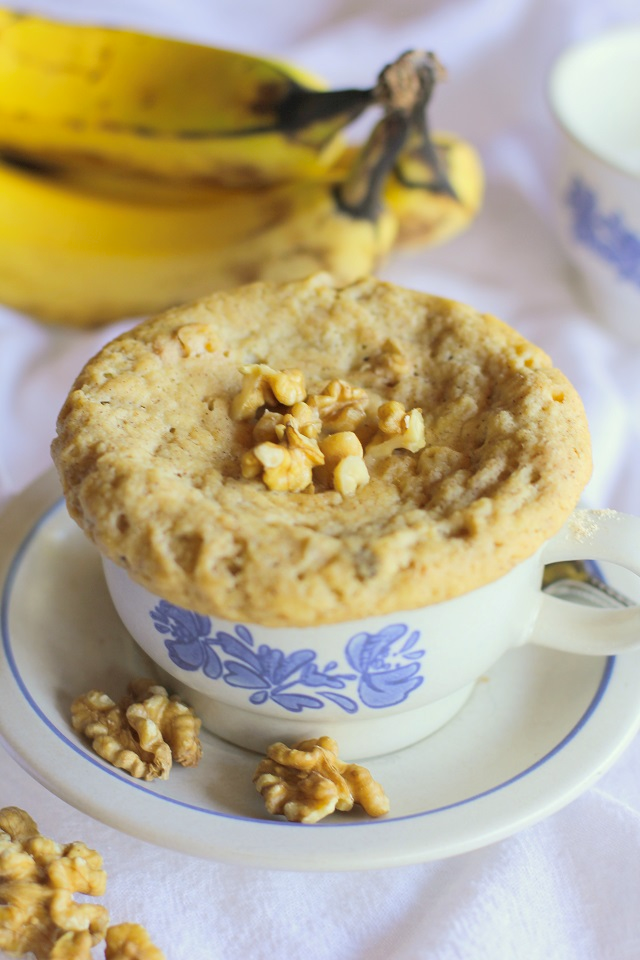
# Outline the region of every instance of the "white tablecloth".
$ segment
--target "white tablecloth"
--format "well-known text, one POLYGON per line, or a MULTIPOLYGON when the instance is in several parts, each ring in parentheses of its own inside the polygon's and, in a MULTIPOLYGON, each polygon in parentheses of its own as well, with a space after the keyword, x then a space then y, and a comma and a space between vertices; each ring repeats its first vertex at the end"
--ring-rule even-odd
MULTIPOLYGON (((501 317, 543 347, 577 387, 584 400, 592 432, 595 466, 585 503, 640 514, 640 347, 623 343, 592 319, 574 290, 553 231, 550 188, 557 137, 545 97, 546 74, 555 55, 569 42, 593 34, 611 23, 640 21, 638 0, 345 0, 214 3, 203 0, 35 0, 14 5, 63 16, 138 27, 221 45, 288 57, 322 74, 335 86, 370 85, 381 66, 409 47, 432 48, 448 69, 449 79, 438 88, 432 112, 433 126, 458 131, 482 151, 489 183, 484 210, 470 232, 442 249, 394 256, 381 273, 390 280, 465 301, 501 317)), ((15 804, 29 810, 45 833, 62 840, 81 838, 104 853, 112 865, 106 899, 114 921, 132 918, 144 924, 170 960, 262 958, 448 960, 638 960, 640 950, 640 739, 636 739, 612 768, 594 787, 546 820, 492 846, 440 862, 357 873, 295 873, 249 869, 187 857, 140 842, 92 820, 50 794, 0 751, 0 805, 15 804)), ((49 448, 57 412, 70 384, 85 359, 129 322, 86 333, 47 329, 30 318, 0 308, 0 505, 5 503, 50 465, 49 448)))

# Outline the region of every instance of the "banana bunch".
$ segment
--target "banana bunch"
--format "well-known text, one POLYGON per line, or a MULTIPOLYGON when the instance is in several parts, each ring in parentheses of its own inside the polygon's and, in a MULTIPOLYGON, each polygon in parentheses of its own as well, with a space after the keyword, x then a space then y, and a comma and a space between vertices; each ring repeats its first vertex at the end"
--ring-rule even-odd
POLYGON ((90 169, 112 165, 124 170, 170 178, 212 179, 232 186, 287 180, 325 169, 340 151, 339 131, 373 101, 371 90, 327 91, 321 80, 293 66, 230 51, 130 31, 53 21, 0 8, 0 151, 56 166, 90 169))
POLYGON ((440 243, 466 228, 478 211, 483 193, 482 165, 475 149, 455 135, 429 134, 425 111, 440 69, 434 56, 413 50, 385 68, 370 89, 331 90, 296 67, 238 53, 133 32, 62 23, 0 9, 0 301, 48 323, 81 328, 146 315, 219 289, 258 279, 288 280, 326 269, 345 284, 374 271, 395 245, 440 243), (361 147, 347 146, 344 129, 372 104, 381 114, 361 147))

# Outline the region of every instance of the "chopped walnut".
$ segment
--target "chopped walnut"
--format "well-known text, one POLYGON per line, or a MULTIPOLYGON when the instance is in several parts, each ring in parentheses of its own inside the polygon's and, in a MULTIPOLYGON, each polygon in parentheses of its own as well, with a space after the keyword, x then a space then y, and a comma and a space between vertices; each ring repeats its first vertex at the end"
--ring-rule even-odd
POLYGON ((265 406, 273 406, 279 403, 289 407, 306 398, 306 387, 303 373, 297 369, 275 370, 265 364, 251 364, 240 367, 243 378, 241 389, 232 401, 231 414, 235 420, 246 420, 254 416, 259 408, 265 406))
POLYGON ((411 362, 402 349, 398 341, 392 338, 388 338, 383 343, 379 353, 371 357, 368 363, 369 368, 385 376, 389 384, 395 384, 408 375, 411 369, 411 362))
POLYGON ((333 475, 333 488, 344 496, 351 496, 355 494, 357 490, 366 485, 370 479, 368 469, 362 457, 353 455, 344 458, 337 463, 333 475))
POLYGON ((367 445, 365 452, 366 457, 377 460, 391 455, 396 449, 406 449, 412 452, 417 452, 426 445, 424 420, 420 408, 414 408, 408 413, 399 401, 387 401, 378 408, 378 431, 367 445))
MULTIPOLYGON (((339 379, 330 380, 319 393, 306 396, 303 375, 299 370, 276 371, 265 364, 251 364, 240 368, 244 378, 241 390, 232 402, 232 415, 239 420, 251 419, 263 408, 253 427, 254 447, 244 453, 241 460, 241 474, 246 479, 261 478, 268 490, 293 492, 314 491, 314 480, 324 488, 333 488, 344 496, 351 496, 370 481, 369 470, 363 458, 382 459, 400 448, 415 452, 425 447, 425 424, 419 407, 407 412, 402 404, 396 401, 381 402, 366 390, 339 379)), ((408 362, 397 342, 388 338, 376 363, 385 363, 399 375, 408 362)))
MULTIPOLYGON (((317 439, 321 432, 323 424, 319 415, 318 411, 304 401, 296 402, 290 409, 289 413, 295 422, 298 430, 303 436, 312 439, 317 439)), ((275 432, 280 436, 282 433, 282 425, 278 425, 275 432)), ((283 423, 287 422, 283 418, 283 423)))
POLYGON ((241 466, 242 474, 246 479, 261 476, 266 486, 271 490, 297 492, 304 490, 312 484, 312 471, 314 467, 324 462, 324 457, 315 438, 306 436, 300 430, 296 418, 287 413, 275 427, 275 432, 278 442, 264 441, 243 455, 241 466))
POLYGON ((283 814, 288 820, 304 823, 314 823, 336 811, 350 811, 356 802, 371 816, 378 817, 389 812, 389 801, 381 787, 365 767, 341 761, 337 756, 338 746, 332 738, 324 736, 318 739, 302 741, 291 748, 280 742, 272 744, 267 750, 267 756, 259 763, 253 778, 257 790, 262 794, 268 813, 283 814))
POLYGON ((285 413, 270 410, 266 410, 255 424, 253 430, 253 438, 256 444, 267 441, 276 442, 282 439, 287 422, 286 417, 294 417, 298 432, 308 439, 317 439, 322 429, 322 423, 317 410, 301 400, 295 404, 285 413))
POLYGON ((176 335, 181 345, 186 356, 197 356, 202 354, 215 352, 219 346, 219 340, 214 327, 209 324, 199 323, 184 324, 179 330, 178 328, 176 335))
POLYGON ((169 697, 166 689, 149 680, 143 679, 130 683, 129 693, 117 704, 103 692, 94 690, 77 698, 71 706, 72 724, 75 729, 89 738, 96 753, 115 766, 128 772, 135 778, 148 780, 168 778, 174 760, 184 766, 197 765, 201 755, 199 733, 201 722, 189 707, 177 697, 169 697))
POLYGON ((165 960, 165 954, 152 943, 148 933, 144 927, 138 924, 128 923, 121 923, 110 927, 106 930, 106 941, 105 960, 165 960))
POLYGON ((365 389, 351 386, 347 381, 334 379, 325 386, 320 394, 310 395, 307 400, 308 404, 318 410, 325 433, 352 431, 366 418, 366 410, 368 403, 368 395, 365 389))
POLYGON ((103 906, 87 902, 79 903, 74 900, 74 894, 100 895, 105 891, 106 879, 101 856, 79 841, 63 845, 40 835, 36 824, 28 814, 16 807, 0 809, 0 949, 18 955, 32 952, 38 960, 90 960, 92 946, 103 940, 108 921, 108 912, 103 906))
POLYGON ((253 429, 253 440, 256 445, 266 442, 277 443, 276 426, 282 423, 284 414, 274 410, 267 409, 255 423, 253 429))
POLYGON ((323 477, 326 483, 345 496, 352 495, 369 481, 369 473, 363 459, 363 447, 356 434, 350 431, 345 431, 331 434, 318 442, 324 457, 323 477))
POLYGON ((303 452, 308 459, 314 464, 323 462, 323 458, 315 438, 306 436, 300 428, 300 424, 292 414, 285 414, 281 423, 277 425, 275 429, 276 435, 279 441, 286 444, 289 449, 297 449, 303 452))

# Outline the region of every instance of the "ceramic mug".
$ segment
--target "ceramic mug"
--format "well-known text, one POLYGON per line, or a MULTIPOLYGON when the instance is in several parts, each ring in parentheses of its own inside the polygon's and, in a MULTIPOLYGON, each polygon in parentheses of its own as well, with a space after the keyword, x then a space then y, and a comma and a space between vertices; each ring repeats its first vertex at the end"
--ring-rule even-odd
POLYGON ((617 28, 571 47, 561 54, 551 71, 548 91, 551 108, 562 133, 554 193, 559 234, 566 253, 575 270, 580 287, 598 318, 624 338, 640 344, 640 124, 640 25, 617 28))
POLYGON ((450 600, 413 610, 330 625, 277 628, 232 622, 187 611, 149 593, 131 580, 125 570, 103 558, 107 584, 118 614, 137 643, 162 671, 161 676, 194 707, 208 729, 232 743, 260 752, 277 739, 291 744, 303 738, 329 735, 337 741, 344 756, 360 758, 391 752, 416 742, 441 727, 464 705, 476 682, 508 649, 529 642, 581 654, 613 654, 640 647, 640 605, 622 610, 600 610, 552 597, 541 590, 543 566, 554 561, 585 559, 614 562, 640 576, 640 518, 609 511, 576 511, 560 532, 533 555, 498 580, 450 600))

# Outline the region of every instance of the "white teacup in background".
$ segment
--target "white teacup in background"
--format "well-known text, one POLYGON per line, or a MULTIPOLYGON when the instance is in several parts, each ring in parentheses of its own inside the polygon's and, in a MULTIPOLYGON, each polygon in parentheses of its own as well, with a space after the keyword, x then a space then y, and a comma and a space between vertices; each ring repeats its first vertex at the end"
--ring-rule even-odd
POLYGON ((560 532, 533 555, 498 580, 450 600, 417 609, 341 623, 298 628, 241 624, 185 610, 157 597, 132 581, 124 569, 103 558, 106 580, 117 611, 133 638, 168 678, 168 684, 193 706, 211 731, 236 744, 261 752, 276 739, 290 743, 326 734, 337 740, 345 756, 364 758, 401 749, 436 731, 462 708, 478 679, 509 649, 530 642, 579 654, 616 654, 640 646, 640 606, 600 611, 541 592, 543 565, 564 560, 600 560, 618 564, 640 577, 640 518, 611 511, 584 510, 575 512, 560 532))
POLYGON ((557 218, 562 242, 590 304, 598 318, 628 340, 640 343, 640 22, 638 26, 617 28, 569 48, 557 60, 551 73, 549 88, 550 104, 562 134, 555 192, 557 218))

